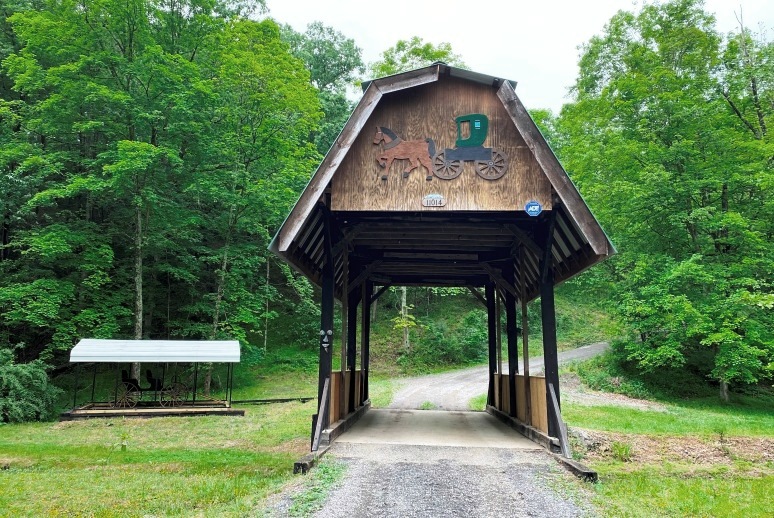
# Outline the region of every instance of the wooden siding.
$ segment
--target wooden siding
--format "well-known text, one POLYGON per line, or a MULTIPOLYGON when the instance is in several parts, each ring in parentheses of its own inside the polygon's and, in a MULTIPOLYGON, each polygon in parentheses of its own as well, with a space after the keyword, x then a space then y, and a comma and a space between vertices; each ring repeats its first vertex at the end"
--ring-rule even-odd
MULTIPOLYGON (((543 432, 548 434, 548 415, 546 393, 546 384, 544 376, 530 376, 531 416, 531 426, 543 432)), ((508 374, 495 374, 496 393, 495 398, 495 408, 506 414, 510 414, 508 374)), ((516 375, 515 380, 517 401, 516 416, 522 423, 527 423, 526 417, 525 380, 524 375, 516 375)))
POLYGON ((385 95, 368 119, 332 180, 331 208, 335 211, 521 211, 529 200, 539 201, 547 211, 551 206, 551 185, 492 87, 451 78, 444 78, 439 82, 385 95), (383 145, 373 145, 373 138, 377 126, 388 127, 404 140, 423 140, 428 137, 435 141, 436 152, 455 147, 457 132, 455 116, 482 112, 489 118, 489 133, 483 146, 500 150, 508 156, 509 166, 503 177, 497 180, 486 180, 478 176, 471 161, 463 162, 463 174, 451 180, 443 180, 436 177, 427 182, 428 171, 421 165, 404 178, 402 172, 409 161, 397 159, 388 170, 378 166, 376 158, 382 153, 383 145), (430 194, 440 194, 448 201, 444 207, 423 207, 422 198, 430 194))

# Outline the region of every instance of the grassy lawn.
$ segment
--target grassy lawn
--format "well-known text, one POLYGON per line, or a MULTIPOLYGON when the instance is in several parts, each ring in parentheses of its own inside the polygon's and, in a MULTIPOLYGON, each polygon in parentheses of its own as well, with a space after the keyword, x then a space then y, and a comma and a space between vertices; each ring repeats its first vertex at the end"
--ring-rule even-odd
MULTIPOLYGON (((293 462, 308 452, 311 417, 316 411, 316 399, 305 403, 247 405, 245 417, 204 416, 143 419, 97 419, 86 421, 0 425, 0 516, 169 516, 239 516, 260 514, 264 497, 281 489, 292 477, 293 462)), ((235 372, 234 399, 259 399, 317 395, 316 363, 308 352, 291 350, 283 362, 266 363, 259 367, 240 364, 235 372)), ((104 373, 108 388, 113 382, 110 373, 104 373)), ((65 394, 65 404, 73 403, 65 394)))
POLYGON ((88 421, 0 426, 0 513, 4 516, 82 515, 111 516, 175 515, 239 516, 254 511, 262 498, 292 477, 292 463, 308 451, 309 416, 314 412, 314 402, 248 407, 245 417, 204 417, 137 419, 97 419, 88 421))
POLYGON ((768 404, 755 404, 753 398, 745 398, 742 402, 731 404, 723 404, 718 401, 711 402, 706 400, 679 404, 665 404, 666 411, 653 411, 617 406, 593 406, 563 405, 562 415, 571 426, 615 432, 675 435, 702 435, 723 434, 731 436, 774 436, 774 408, 768 404))
MULTIPOLYGON (((298 483, 292 474, 293 462, 308 452, 311 417, 316 411, 316 399, 308 402, 264 405, 245 405, 245 417, 206 416, 202 417, 139 419, 97 419, 86 421, 0 425, 0 516, 235 516, 262 515, 265 497, 280 490, 290 482, 298 483)), ((274 358, 258 367, 240 364, 235 371, 234 400, 317 396, 317 351, 285 349, 283 358, 274 358)), ((327 482, 341 476, 342 467, 326 464, 317 477, 309 480, 310 487, 294 497, 289 513, 301 517, 317 506, 327 482)), ((373 375, 369 394, 375 406, 388 406, 399 383, 389 378, 373 375)), ((112 389, 114 372, 100 373, 107 396, 112 389)), ((69 407, 72 402, 71 394, 64 393, 62 404, 69 407)), ((66 388, 71 382, 68 377, 63 383, 66 388)))
POLYGON ((586 440, 575 444, 574 453, 582 461, 598 471, 601 480, 594 487, 594 501, 602 515, 630 517, 684 516, 697 517, 758 517, 771 516, 770 490, 774 485, 774 407, 770 398, 764 394, 760 397, 737 395, 731 404, 723 404, 716 398, 704 398, 681 402, 663 401, 663 409, 643 410, 618 406, 585 406, 566 404, 563 408, 563 415, 571 428, 580 429, 586 440))
POLYGON ((774 476, 770 470, 768 475, 748 474, 735 470, 713 469, 687 473, 684 469, 667 466, 641 466, 635 469, 613 464, 598 464, 594 467, 600 471, 601 479, 597 485, 594 500, 605 516, 632 517, 673 517, 677 516, 692 517, 772 517, 770 491, 774 484, 774 476))

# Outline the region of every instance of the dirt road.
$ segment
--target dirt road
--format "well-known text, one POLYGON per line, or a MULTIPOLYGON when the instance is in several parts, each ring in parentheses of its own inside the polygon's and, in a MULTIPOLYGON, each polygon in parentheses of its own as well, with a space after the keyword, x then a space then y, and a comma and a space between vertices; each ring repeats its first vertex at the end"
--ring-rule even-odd
MULTIPOLYGON (((481 366, 456 371, 404 379, 400 381, 401 387, 396 393, 389 408, 417 409, 423 406, 445 410, 469 410, 468 403, 471 399, 486 392, 488 380, 488 366, 481 366)), ((608 350, 609 346, 608 342, 601 342, 566 351, 560 352, 558 356, 560 365, 591 358, 608 350)), ((543 371, 543 357, 530 358, 530 372, 534 374, 543 371)), ((523 372, 523 364, 520 360, 519 372, 523 372)))

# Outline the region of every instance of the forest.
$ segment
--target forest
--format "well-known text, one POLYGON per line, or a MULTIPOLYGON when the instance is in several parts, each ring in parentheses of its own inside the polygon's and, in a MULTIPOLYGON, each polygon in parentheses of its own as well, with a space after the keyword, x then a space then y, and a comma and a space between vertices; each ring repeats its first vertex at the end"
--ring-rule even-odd
MULTIPOLYGON (((28 420, 50 415, 55 389, 49 379, 67 365, 67 353, 80 338, 239 339, 246 357, 259 362, 267 351, 267 330, 280 314, 296 318, 283 341, 314 349, 319 312, 314 287, 268 253, 268 244, 355 106, 347 91, 363 80, 442 61, 466 67, 448 44, 430 45, 417 37, 385 50, 379 62, 366 65, 356 42, 332 28, 313 22, 303 34, 266 16, 262 0, 10 0, 0 11, 0 421, 28 420)), ((618 256, 569 283, 566 289, 599 300, 622 324, 616 356, 644 372, 688 368, 718 388, 721 396, 774 378, 774 42, 744 24, 731 34, 720 34, 700 0, 674 0, 616 14, 599 34, 583 45, 571 99, 558 114, 532 106, 531 114, 617 248, 618 256)))

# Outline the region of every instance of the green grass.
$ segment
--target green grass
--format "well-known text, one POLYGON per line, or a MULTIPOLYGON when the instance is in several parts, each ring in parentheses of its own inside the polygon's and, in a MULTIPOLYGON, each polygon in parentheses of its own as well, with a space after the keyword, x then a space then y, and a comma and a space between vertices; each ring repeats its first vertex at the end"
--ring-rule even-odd
POLYGON ((661 377, 643 376, 630 372, 616 364, 611 354, 569 368, 593 389, 617 392, 658 401, 664 410, 644 410, 621 406, 585 406, 567 403, 562 408, 563 416, 570 426, 608 432, 629 434, 627 439, 612 442, 610 456, 603 460, 588 460, 590 466, 598 471, 601 480, 595 487, 594 501, 600 515, 628 517, 658 517, 688 516, 692 517, 771 516, 770 489, 774 481, 774 465, 770 462, 749 462, 731 456, 731 462, 719 464, 690 462, 689 457, 679 460, 651 450, 647 462, 637 462, 630 442, 643 435, 663 437, 663 441, 685 441, 688 449, 696 437, 711 441, 741 437, 774 438, 774 393, 762 387, 748 389, 748 394, 733 393, 731 403, 722 403, 712 389, 707 388, 706 383, 688 372, 668 373, 662 371, 661 377))
POLYGON ((393 399, 395 393, 401 384, 393 379, 377 375, 369 376, 369 398, 374 408, 384 408, 389 406, 393 399))
POLYGON ((595 486, 594 502, 605 516, 632 517, 673 517, 677 516, 694 517, 758 517, 771 516, 770 490, 774 485, 774 475, 757 476, 726 472, 721 470, 687 474, 679 470, 673 471, 662 466, 648 466, 633 471, 607 466, 595 466, 601 473, 600 483, 595 486))
POLYGON ((561 413, 570 426, 614 432, 645 434, 684 435, 711 435, 717 434, 720 425, 728 436, 737 435, 774 437, 774 408, 766 404, 755 405, 752 401, 745 405, 704 402, 704 405, 692 405, 680 406, 673 404, 666 404, 666 411, 644 410, 618 406, 584 406, 572 404, 564 404, 561 413))
POLYGON ((292 477, 292 463, 308 450, 307 431, 315 403, 295 403, 247 408, 246 417, 209 417, 130 419, 100 419, 76 422, 9 425, 0 427, 0 516, 88 515, 111 516, 174 515, 182 516, 197 512, 205 515, 238 516, 251 513, 259 507, 261 498, 275 490, 292 477))
POLYGON ((438 409, 437 405, 436 405, 430 401, 425 401, 419 405, 419 410, 436 410, 438 409))
POLYGON ((333 461, 329 458, 324 458, 310 474, 302 491, 293 496, 292 500, 292 504, 288 511, 289 516, 302 517, 309 516, 321 508, 330 491, 336 487, 344 476, 346 469, 346 465, 340 462, 333 461))
POLYGON ((486 408, 487 398, 487 394, 482 394, 471 399, 468 403, 468 408, 473 411, 484 411, 486 408))

